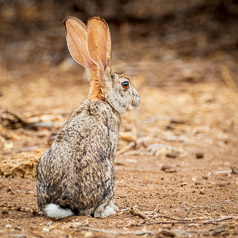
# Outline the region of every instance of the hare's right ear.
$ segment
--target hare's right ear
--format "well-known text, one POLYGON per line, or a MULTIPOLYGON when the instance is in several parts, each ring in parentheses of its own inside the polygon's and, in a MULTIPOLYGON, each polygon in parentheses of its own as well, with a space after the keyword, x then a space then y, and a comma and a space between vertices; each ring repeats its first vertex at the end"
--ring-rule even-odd
POLYGON ((86 71, 90 71, 91 67, 95 67, 95 64, 90 57, 88 52, 87 41, 87 29, 85 24, 76 18, 72 17, 67 17, 64 22, 66 31, 66 39, 68 48, 70 53, 74 60, 84 67, 86 71))
POLYGON ((106 22, 102 19, 98 17, 93 17, 88 20, 87 26, 88 38, 87 37, 88 45, 88 49, 90 56, 97 66, 100 73, 100 74, 102 80, 102 76, 106 70, 106 69, 110 69, 111 59, 111 37, 109 28, 106 22))

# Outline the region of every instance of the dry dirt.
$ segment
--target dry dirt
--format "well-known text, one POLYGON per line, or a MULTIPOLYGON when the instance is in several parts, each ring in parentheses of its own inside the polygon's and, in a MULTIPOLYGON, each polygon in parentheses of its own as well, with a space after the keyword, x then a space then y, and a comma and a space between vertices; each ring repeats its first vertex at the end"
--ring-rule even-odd
MULTIPOLYGON (((35 166, 41 154, 50 144, 56 133, 66 120, 69 113, 81 103, 87 95, 88 87, 87 81, 83 80, 80 67, 65 64, 53 69, 36 69, 24 74, 10 74, 2 69, 1 86, 1 96, 0 155, 0 171, 1 175, 0 186, 0 237, 134 237, 138 236, 175 237, 221 236, 238 237, 238 163, 237 159, 238 129, 238 94, 221 82, 215 82, 190 83, 178 76, 178 82, 164 86, 155 86, 147 79, 145 68, 150 67, 150 73, 157 75, 156 62, 128 63, 137 68, 138 72, 130 75, 141 96, 141 104, 138 110, 125 114, 122 119, 121 138, 115 162, 116 177, 115 192, 115 204, 121 209, 117 214, 105 219, 75 216, 58 221, 47 218, 39 214, 36 201, 36 193, 35 166), (151 68, 154 64, 154 72, 151 68)), ((130 73, 120 62, 115 61, 114 68, 121 67, 130 73)))
POLYGON ((222 13, 218 20, 209 11, 209 20, 204 11, 189 11, 189 17, 182 12, 179 16, 179 22, 173 17, 162 18, 156 23, 135 25, 132 32, 128 24, 124 26, 125 32, 119 32, 119 28, 112 26, 113 54, 113 66, 116 72, 122 72, 130 77, 141 96, 141 106, 135 111, 126 113, 122 118, 120 134, 120 142, 115 160, 116 181, 115 188, 115 204, 121 209, 117 214, 105 219, 98 219, 76 216, 56 221, 39 214, 36 201, 35 167, 42 153, 49 147, 57 132, 64 123, 71 112, 88 96, 88 82, 84 78, 82 68, 74 63, 69 57, 66 47, 63 26, 59 23, 51 29, 43 27, 33 31, 29 24, 28 35, 14 24, 2 24, 0 31, 1 54, 0 61, 0 204, 0 237, 135 237, 139 236, 158 237, 238 237, 238 134, 237 39, 237 24, 233 15, 230 19, 222 13))

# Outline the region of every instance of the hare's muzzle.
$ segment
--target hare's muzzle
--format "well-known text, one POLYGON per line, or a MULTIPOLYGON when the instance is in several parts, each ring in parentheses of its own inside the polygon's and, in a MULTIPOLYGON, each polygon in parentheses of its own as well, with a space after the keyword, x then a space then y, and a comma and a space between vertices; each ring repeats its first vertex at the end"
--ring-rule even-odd
POLYGON ((136 107, 140 104, 140 97, 138 92, 134 89, 133 92, 131 104, 132 109, 136 107))

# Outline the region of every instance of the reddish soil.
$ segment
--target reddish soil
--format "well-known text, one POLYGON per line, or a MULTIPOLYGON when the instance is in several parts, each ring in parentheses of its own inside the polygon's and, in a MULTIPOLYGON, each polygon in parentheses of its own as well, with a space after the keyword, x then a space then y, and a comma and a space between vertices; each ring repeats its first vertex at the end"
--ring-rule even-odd
MULTIPOLYGON (((0 67, 0 228, 0 237, 135 237, 139 236, 158 237, 238 237, 238 120, 237 51, 237 21, 234 7, 228 9, 233 13, 224 16, 224 7, 220 7, 218 14, 213 13, 212 7, 207 13, 200 9, 163 17, 150 22, 125 23, 123 28, 111 23, 113 47, 113 69, 130 77, 141 96, 141 104, 139 108, 122 116, 120 132, 120 141, 115 161, 116 180, 115 187, 115 204, 121 209, 117 214, 104 219, 76 216, 56 221, 48 218, 39 213, 36 201, 36 186, 35 169, 42 152, 49 147, 57 132, 64 123, 71 112, 88 96, 88 82, 84 79, 82 67, 74 64, 67 52, 63 25, 58 21, 52 21, 43 17, 44 23, 37 28, 22 29, 20 21, 17 26, 18 18, 8 25, 7 20, 0 27, 0 44, 1 48, 0 67)), ((15 17, 10 8, 4 15, 15 17)), ((42 11, 35 11, 41 20, 42 11)))
POLYGON ((234 237, 238 236, 238 174, 237 147, 238 119, 238 98, 236 93, 222 83, 217 82, 191 83, 182 82, 178 85, 165 87, 151 87, 147 82, 143 74, 133 76, 133 81, 141 95, 141 105, 137 111, 125 114, 122 119, 121 134, 121 140, 115 160, 116 177, 115 194, 115 204, 121 209, 118 213, 105 219, 98 219, 76 216, 56 221, 39 214, 36 201, 36 194, 35 165, 43 150, 48 148, 52 137, 58 130, 67 118, 68 113, 80 104, 87 95, 88 86, 86 81, 81 81, 72 73, 68 73, 58 70, 50 70, 51 80, 48 80, 48 73, 39 72, 33 79, 29 76, 22 76, 21 83, 9 75, 8 80, 2 84, 1 110, 7 109, 11 112, 17 112, 26 122, 33 121, 42 121, 49 124, 51 128, 38 127, 34 130, 28 128, 20 122, 16 123, 7 112, 2 112, 2 124, 6 127, 0 126, 1 164, 1 173, 0 188, 1 192, 0 203, 0 237, 7 237, 129 237, 134 237, 138 235, 163 237, 228 236, 234 237), (20 156, 29 166, 23 165, 19 157, 19 152, 25 152, 20 156), (35 154, 35 161, 30 160, 35 154), (36 148, 41 148, 40 153, 36 148))

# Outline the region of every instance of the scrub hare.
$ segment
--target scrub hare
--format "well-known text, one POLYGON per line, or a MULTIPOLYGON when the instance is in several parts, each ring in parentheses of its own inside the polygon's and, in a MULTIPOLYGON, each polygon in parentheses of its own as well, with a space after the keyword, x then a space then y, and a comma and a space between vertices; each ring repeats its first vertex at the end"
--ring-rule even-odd
POLYGON ((69 17, 65 20, 66 36, 68 48, 72 57, 81 65, 85 68, 90 84, 90 89, 88 97, 72 114, 68 120, 59 132, 50 149, 43 154, 37 166, 37 199, 39 208, 49 217, 57 219, 75 215, 91 215, 95 217, 106 217, 114 213, 119 209, 113 204, 114 186, 114 157, 118 144, 120 117, 121 114, 138 106, 140 101, 139 95, 127 77, 113 72, 111 69, 111 40, 109 28, 106 22, 102 19, 98 17, 93 17, 88 20, 87 28, 80 20, 73 17, 69 17))

